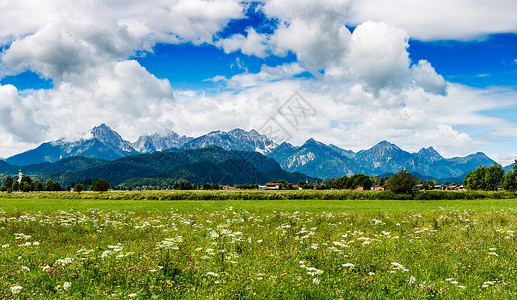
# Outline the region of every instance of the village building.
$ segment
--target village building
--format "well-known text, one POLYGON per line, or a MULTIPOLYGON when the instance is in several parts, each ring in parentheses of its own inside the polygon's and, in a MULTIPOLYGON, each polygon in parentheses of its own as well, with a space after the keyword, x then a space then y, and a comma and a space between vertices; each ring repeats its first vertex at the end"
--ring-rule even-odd
POLYGON ((268 183, 266 184, 267 188, 265 189, 268 189, 273 190, 271 189, 279 190, 281 188, 282 184, 280 183, 268 183))

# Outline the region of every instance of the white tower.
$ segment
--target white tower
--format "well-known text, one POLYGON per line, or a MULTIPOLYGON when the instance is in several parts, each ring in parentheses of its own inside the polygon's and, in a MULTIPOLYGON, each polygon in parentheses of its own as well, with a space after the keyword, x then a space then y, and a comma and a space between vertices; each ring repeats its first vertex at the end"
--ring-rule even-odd
POLYGON ((23 175, 21 168, 19 171, 19 177, 17 181, 18 181, 18 184, 21 184, 22 179, 23 175))

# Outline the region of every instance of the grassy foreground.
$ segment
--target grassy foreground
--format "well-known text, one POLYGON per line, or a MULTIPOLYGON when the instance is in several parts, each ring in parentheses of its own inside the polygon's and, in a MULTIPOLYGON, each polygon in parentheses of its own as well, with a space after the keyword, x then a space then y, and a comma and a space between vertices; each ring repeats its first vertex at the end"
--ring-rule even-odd
POLYGON ((517 292, 517 244, 515 234, 517 226, 516 200, 412 201, 353 200, 341 201, 288 200, 276 201, 142 201, 75 199, 0 199, 0 298, 57 298, 168 299, 172 298, 203 299, 253 299, 276 298, 303 299, 515 299, 517 292))

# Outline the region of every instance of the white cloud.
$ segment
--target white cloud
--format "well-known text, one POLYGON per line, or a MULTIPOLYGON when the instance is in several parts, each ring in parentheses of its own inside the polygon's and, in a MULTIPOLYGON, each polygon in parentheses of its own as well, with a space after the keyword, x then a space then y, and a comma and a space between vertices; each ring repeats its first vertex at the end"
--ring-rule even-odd
POLYGON ((245 73, 233 76, 231 79, 223 81, 229 88, 236 89, 240 89, 247 88, 260 85, 266 83, 285 79, 289 79, 293 76, 303 73, 305 70, 297 63, 293 63, 287 64, 280 65, 276 67, 271 67, 264 65, 261 67, 261 71, 258 73, 245 73))
POLYGON ((368 21, 358 26, 353 33, 351 42, 349 52, 345 59, 344 72, 350 74, 353 78, 358 78, 375 92, 385 88, 398 88, 406 82, 408 77, 410 60, 407 50, 408 44, 408 36, 403 30, 391 27, 384 23, 376 23, 368 21))
POLYGON ((235 35, 219 41, 216 36, 232 19, 241 18, 246 4, 228 0, 75 1, 53 0, 43 1, 0 1, 0 45, 11 45, 1 56, 3 65, 0 74, 19 73, 29 69, 54 81, 54 89, 28 92, 24 97, 12 86, 0 86, 0 112, 1 156, 8 156, 46 140, 77 136, 101 123, 106 123, 130 140, 136 140, 138 135, 170 129, 191 135, 199 135, 215 129, 229 130, 238 127, 259 129, 270 117, 278 116, 278 108, 297 90, 317 109, 317 113, 292 130, 294 144, 301 144, 309 137, 355 150, 367 148, 381 140, 387 139, 410 151, 417 151, 420 147, 433 145, 446 156, 461 155, 486 146, 499 138, 514 138, 515 124, 502 118, 488 115, 485 111, 517 107, 515 90, 491 88, 481 90, 448 83, 424 59, 411 66, 407 50, 409 37, 427 40, 459 37, 465 39, 502 31, 515 32, 514 2, 509 2, 467 1, 418 3, 420 10, 411 11, 415 1, 339 0, 266 0, 261 7, 266 15, 279 21, 277 30, 270 34, 257 33, 251 26, 245 35, 235 35), (219 75, 210 80, 224 84, 231 89, 215 94, 185 90, 173 93, 169 82, 155 77, 136 62, 126 58, 136 51, 151 51, 156 42, 175 43, 214 43, 227 52, 240 51, 247 55, 259 56, 296 54, 298 62, 273 67, 263 66, 259 73, 244 73, 228 78, 219 75), (311 79, 295 79, 305 69, 316 76, 311 79), (474 133, 479 127, 485 131, 483 137, 474 133), (352 34, 345 24, 357 25, 352 34))
POLYGON ((92 25, 87 26, 65 22, 59 23, 50 23, 34 34, 13 42, 11 46, 7 49, 2 57, 3 62, 14 71, 20 73, 28 69, 44 76, 58 81, 65 77, 75 73, 80 73, 93 65, 102 64, 107 61, 121 59, 127 57, 135 47, 135 40, 131 38, 125 29, 120 27, 107 27, 92 25))
POLYGON ((425 60, 421 60, 410 68, 412 75, 413 80, 416 86, 422 87, 425 91, 430 93, 442 95, 446 95, 447 91, 447 84, 442 76, 436 73, 435 69, 431 65, 430 63, 425 60))
POLYGON ((515 15, 517 8, 517 2, 512 0, 479 0, 474 2, 469 0, 457 0, 453 1, 445 0, 424 1, 402 0, 385 1, 381 0, 354 0, 351 6, 350 23, 357 25, 369 20, 388 23, 392 26, 403 28, 413 38, 427 41, 452 39, 457 40, 469 40, 482 38, 495 33, 517 33, 517 19, 515 15))
POLYGON ((227 53, 235 52, 240 50, 244 54, 248 55, 252 55, 263 58, 265 57, 268 50, 267 40, 267 36, 263 34, 258 34, 252 27, 248 27, 250 28, 246 29, 247 35, 246 37, 240 34, 236 34, 231 37, 226 39, 222 39, 216 42, 216 45, 221 48, 227 53))
POLYGON ((0 147, 4 153, 14 153, 11 151, 19 151, 32 144, 39 142, 39 137, 44 133, 45 127, 37 122, 35 115, 37 108, 35 99, 31 96, 23 98, 19 96, 16 88, 11 85, 0 85, 0 116, 0 134, 2 137, 2 141, 0 141, 0 147))
POLYGON ((169 115, 174 108, 174 99, 169 81, 158 79, 148 72, 135 61, 121 61, 107 64, 101 67, 92 68, 76 77, 70 82, 61 82, 53 90, 39 92, 38 97, 41 117, 50 128, 46 137, 48 139, 54 139, 64 136, 74 136, 86 131, 99 124, 106 123, 129 139, 135 139, 141 134, 172 126, 173 122, 169 115))

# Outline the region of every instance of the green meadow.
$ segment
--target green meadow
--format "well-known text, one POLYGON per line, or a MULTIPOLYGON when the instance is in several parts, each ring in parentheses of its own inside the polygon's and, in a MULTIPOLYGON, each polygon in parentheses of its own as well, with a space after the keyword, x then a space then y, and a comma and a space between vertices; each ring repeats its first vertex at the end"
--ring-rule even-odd
POLYGON ((515 299, 517 295, 517 236, 517 199, 439 200, 308 200, 294 199, 272 200, 174 200, 108 200, 110 194, 88 194, 72 199, 66 194, 48 194, 36 195, 0 195, 0 299, 84 299, 385 299, 515 299))

